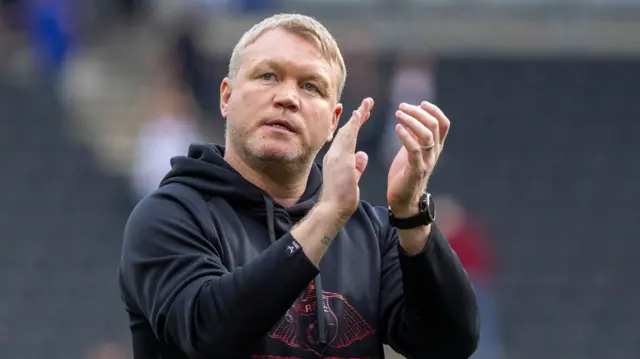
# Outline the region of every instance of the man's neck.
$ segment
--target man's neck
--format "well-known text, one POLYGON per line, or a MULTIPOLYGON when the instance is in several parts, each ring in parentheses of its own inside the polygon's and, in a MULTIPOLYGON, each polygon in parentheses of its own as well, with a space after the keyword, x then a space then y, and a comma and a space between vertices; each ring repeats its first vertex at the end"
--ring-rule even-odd
POLYGON ((289 207, 297 203, 305 192, 310 169, 310 165, 307 170, 302 170, 299 165, 293 166, 280 165, 261 163, 257 159, 254 164, 249 158, 244 158, 234 152, 231 148, 227 147, 224 157, 225 161, 247 180, 263 190, 273 198, 275 202, 285 207, 289 207))

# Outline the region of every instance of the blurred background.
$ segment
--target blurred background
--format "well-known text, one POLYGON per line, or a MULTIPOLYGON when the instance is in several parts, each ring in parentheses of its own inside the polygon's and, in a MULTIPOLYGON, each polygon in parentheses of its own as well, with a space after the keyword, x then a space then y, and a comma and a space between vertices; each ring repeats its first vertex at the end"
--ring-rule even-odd
POLYGON ((640 358, 640 209, 640 142, 634 141, 640 132, 640 0, 88 0, 0 0, 0 354, 3 359, 131 359, 128 324, 116 284, 123 224, 136 201, 157 187, 173 156, 186 153, 189 142, 201 141, 222 142, 224 126, 218 112, 218 91, 233 45, 254 23, 275 12, 294 11, 312 15, 324 22, 338 39, 350 71, 343 101, 347 109, 354 108, 365 95, 377 100, 373 117, 361 132, 360 146, 372 159, 360 185, 365 200, 384 205, 387 167, 399 147, 392 129, 395 109, 400 101, 416 103, 425 99, 437 103, 454 123, 430 187, 438 203, 438 220, 469 273, 477 292, 483 320, 482 342, 474 359, 615 359, 640 358))

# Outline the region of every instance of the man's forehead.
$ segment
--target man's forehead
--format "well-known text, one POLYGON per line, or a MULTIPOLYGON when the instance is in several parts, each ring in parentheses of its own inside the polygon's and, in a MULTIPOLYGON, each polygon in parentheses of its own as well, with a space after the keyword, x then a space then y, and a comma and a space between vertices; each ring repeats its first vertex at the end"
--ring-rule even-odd
POLYGON ((316 44, 311 41, 300 36, 280 29, 275 29, 262 34, 255 42, 245 48, 243 56, 246 60, 246 64, 251 66, 262 62, 269 63, 279 63, 286 64, 303 69, 327 72, 333 69, 329 60, 325 58, 316 44))

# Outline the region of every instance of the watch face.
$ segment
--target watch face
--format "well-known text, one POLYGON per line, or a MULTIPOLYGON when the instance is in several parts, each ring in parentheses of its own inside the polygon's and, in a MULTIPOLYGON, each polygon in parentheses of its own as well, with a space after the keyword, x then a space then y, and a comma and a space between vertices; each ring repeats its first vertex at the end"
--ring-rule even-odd
POLYGON ((435 204, 433 200, 433 198, 431 194, 427 193, 427 195, 425 199, 427 203, 427 209, 428 215, 432 221, 435 220, 436 216, 435 204))

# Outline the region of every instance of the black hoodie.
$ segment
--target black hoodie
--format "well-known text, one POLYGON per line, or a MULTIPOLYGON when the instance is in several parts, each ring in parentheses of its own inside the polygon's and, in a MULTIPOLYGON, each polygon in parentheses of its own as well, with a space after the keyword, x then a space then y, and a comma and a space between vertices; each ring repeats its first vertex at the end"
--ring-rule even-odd
POLYGON ((449 244, 434 224, 426 249, 416 256, 407 256, 399 246, 396 231, 388 224, 388 209, 363 202, 337 236, 318 267, 311 263, 289 231, 317 203, 322 183, 321 167, 314 165, 304 194, 298 204, 285 208, 274 202, 270 196, 246 180, 223 160, 224 147, 210 145, 191 145, 188 155, 171 159, 172 168, 157 190, 140 202, 132 212, 125 228, 120 271, 121 292, 130 319, 135 359, 219 358, 286 359, 299 358, 383 358, 383 342, 409 358, 457 359, 468 358, 476 348, 479 330, 475 297, 465 272, 449 244))

